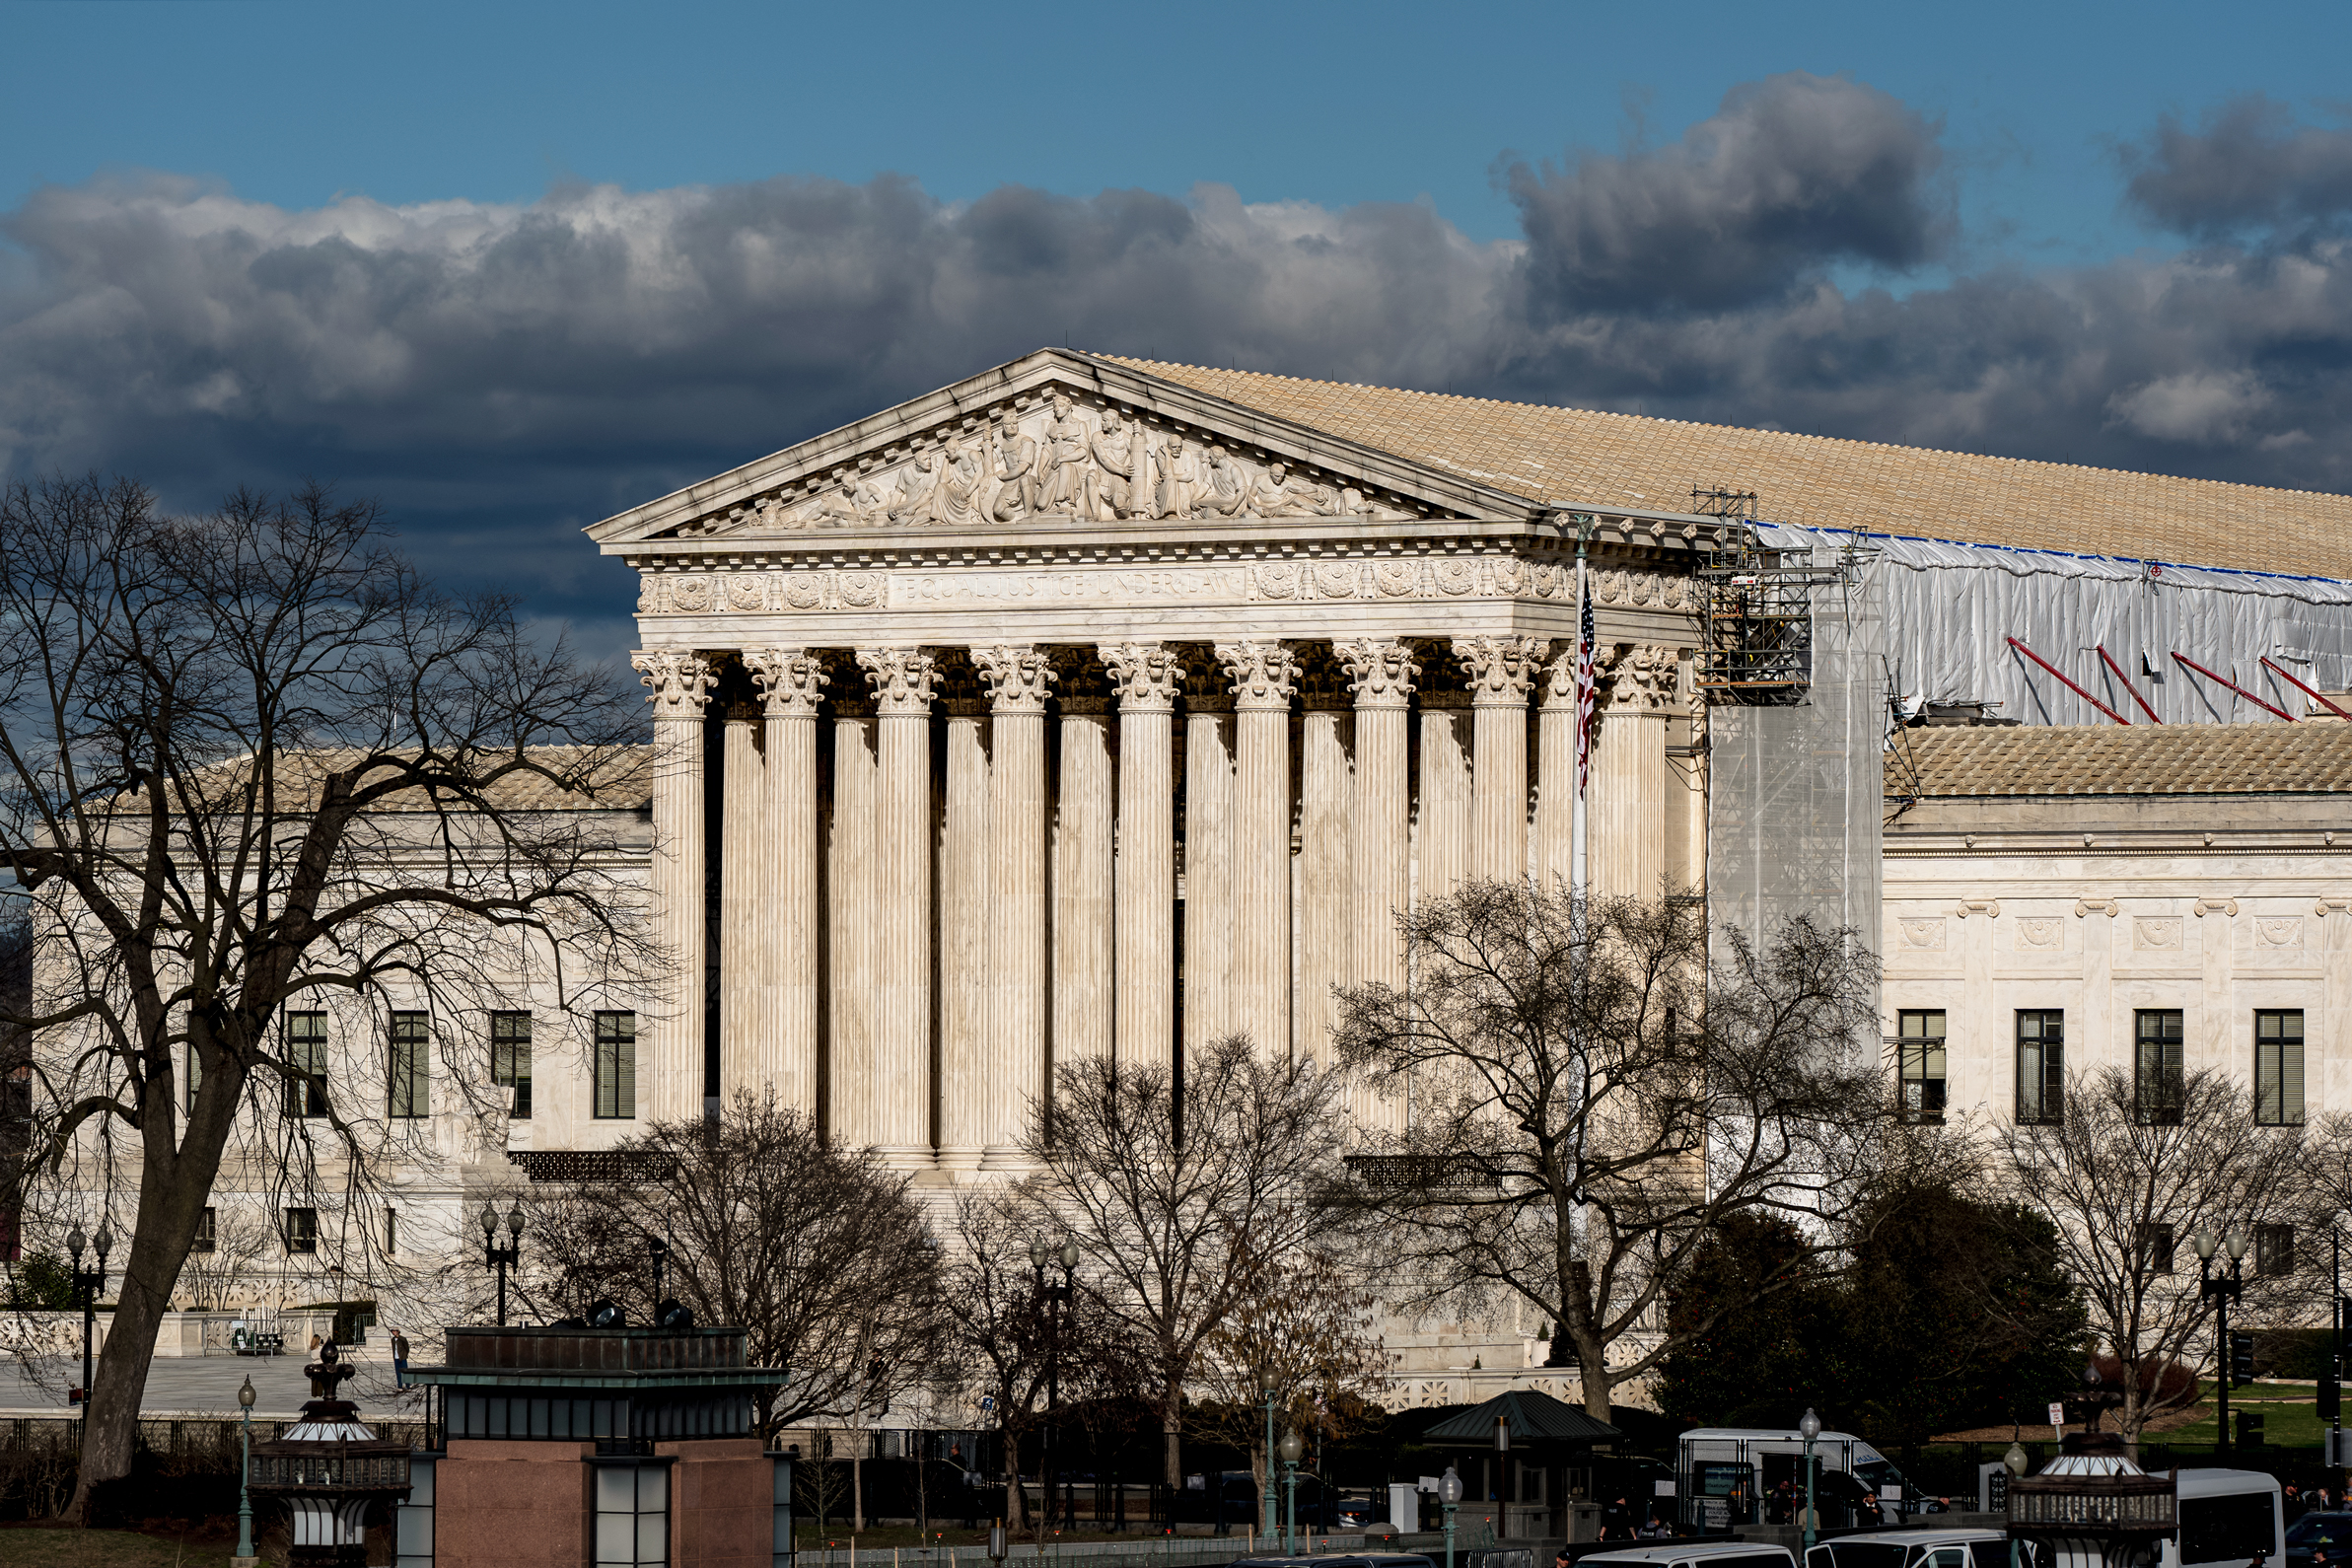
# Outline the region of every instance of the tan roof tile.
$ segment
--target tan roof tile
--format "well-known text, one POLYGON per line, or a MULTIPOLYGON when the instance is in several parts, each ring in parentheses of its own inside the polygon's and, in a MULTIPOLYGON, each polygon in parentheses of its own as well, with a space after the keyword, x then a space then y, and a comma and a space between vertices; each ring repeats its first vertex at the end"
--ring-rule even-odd
POLYGON ((1929 799, 1979 796, 2103 796, 2168 794, 2352 793, 2352 723, 2313 722, 2239 725, 1928 727, 1898 731, 1886 758, 1885 790, 1888 797, 1929 799))
POLYGON ((1765 521, 2271 572, 2352 579, 2352 497, 1609 413, 1100 356, 1169 382, 1407 459, 1468 475, 1532 501, 1688 511, 1692 487, 1757 491, 1765 521))

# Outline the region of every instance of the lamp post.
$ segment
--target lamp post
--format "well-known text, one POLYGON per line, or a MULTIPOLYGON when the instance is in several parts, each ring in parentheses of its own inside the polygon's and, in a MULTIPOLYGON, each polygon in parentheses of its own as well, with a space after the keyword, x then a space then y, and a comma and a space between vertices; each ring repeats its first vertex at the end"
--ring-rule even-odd
POLYGON ((661 1326, 662 1305, 665 1298, 666 1272, 666 1263, 670 1250, 669 1243, 662 1237, 649 1238, 648 1247, 653 1271, 654 1283, 653 1299, 654 1307, 653 1318, 657 1326, 661 1326))
POLYGON ((250 1563, 255 1557, 251 1527, 252 1523, 249 1493, 251 1463, 250 1413, 257 1397, 249 1374, 237 1393, 243 1430, 243 1459, 241 1476, 238 1542, 235 1556, 242 1563, 250 1563))
POLYGON ((1061 1438, 1058 1414, 1058 1360, 1061 1319, 1066 1314, 1074 1293, 1073 1274, 1080 1253, 1074 1239, 1066 1237, 1057 1249, 1040 1237, 1032 1239, 1029 1250, 1038 1297, 1044 1305, 1048 1330, 1046 1464, 1042 1468, 1041 1478, 1046 1518, 1040 1524, 1050 1524, 1054 1503, 1054 1491, 1059 1478, 1061 1438), (1059 1287, 1045 1284, 1047 1265, 1058 1261, 1065 1279, 1059 1287))
POLYGON ((1260 1533, 1269 1540, 1274 1536, 1275 1529, 1273 1484, 1276 1460, 1276 1442, 1274 1434, 1274 1409, 1278 1391, 1270 1387, 1266 1390, 1264 1403, 1266 1483, 1262 1490, 1260 1533))
POLYGON ((1446 1568, 1455 1568, 1456 1513, 1463 1491, 1463 1486, 1455 1467, 1450 1464, 1440 1480, 1439 1493, 1445 1516, 1446 1568))
POLYGON ((2199 1296, 2217 1309, 2217 1454, 2228 1451, 2230 1444, 2229 1421, 2229 1394, 2232 1371, 2228 1325, 2230 1304, 2242 1297, 2241 1266, 2250 1241, 2243 1229, 2230 1231, 2220 1244, 2230 1257, 2227 1277, 2216 1274, 2211 1266, 2218 1240, 2210 1226, 2201 1226, 2190 1239, 2200 1264, 2199 1296))
POLYGON ((1504 1535, 1509 1533, 1508 1506, 1512 1489, 1509 1468, 1509 1457, 1511 1442, 1508 1420, 1505 1415, 1497 1413, 1493 1436, 1496 1470, 1495 1500, 1499 1512, 1503 1514, 1504 1535))
POLYGON ((82 1254, 89 1244, 78 1226, 70 1230, 67 1242, 71 1262, 71 1281, 74 1291, 80 1296, 83 1309, 82 1378, 79 1400, 86 1411, 89 1404, 93 1375, 93 1344, 96 1296, 107 1288, 107 1255, 111 1246, 111 1237, 106 1224, 102 1221, 95 1239, 96 1269, 84 1270, 81 1265, 82 1254))
POLYGON ((1294 1428, 1286 1432, 1279 1445, 1279 1453, 1285 1469, 1285 1555, 1296 1555, 1296 1505, 1297 1465, 1304 1452, 1304 1443, 1294 1428))
MULTIPOLYGON (((2024 1477, 2030 1461, 2020 1443, 2014 1441, 2001 1461, 2013 1482, 2024 1477)), ((2010 1537, 2010 1568, 2021 1568, 2022 1549, 2020 1537, 2013 1533, 2010 1537)))
POLYGON ((505 1219, 508 1244, 502 1247, 496 1242, 499 1218, 493 1205, 485 1204, 481 1217, 485 1253, 485 1266, 494 1270, 497 1282, 497 1326, 507 1326, 506 1290, 508 1268, 519 1268, 520 1256, 519 1243, 524 1227, 524 1219, 517 1199, 505 1219))
POLYGON ((1816 1478, 1815 1446, 1823 1427, 1817 1413, 1810 1405, 1799 1422, 1799 1431, 1804 1443, 1804 1455, 1806 1470, 1806 1518, 1804 1535, 1804 1546, 1808 1555, 1817 1539, 1817 1517, 1816 1511, 1816 1478))

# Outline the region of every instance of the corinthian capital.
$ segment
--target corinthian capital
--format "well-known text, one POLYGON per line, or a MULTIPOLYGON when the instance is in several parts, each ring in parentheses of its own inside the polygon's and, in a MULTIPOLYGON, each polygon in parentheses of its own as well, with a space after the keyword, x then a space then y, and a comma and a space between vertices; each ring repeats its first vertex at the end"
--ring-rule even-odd
POLYGON ((970 649, 970 661, 986 684, 993 702, 993 711, 999 714, 1018 713, 1042 714, 1048 691, 1056 677, 1048 653, 1028 646, 999 646, 970 649))
POLYGON ((890 647, 856 650, 856 664, 865 671, 873 689, 879 714, 885 717, 928 715, 935 693, 936 669, 933 657, 919 648, 890 647))
POLYGON ((1529 688, 1549 646, 1547 640, 1529 637, 1511 638, 1479 637, 1456 639, 1451 647, 1461 667, 1476 706, 1525 707, 1529 688))
POLYGON ((1627 644, 1620 647, 1610 669, 1610 677, 1604 706, 1605 712, 1664 715, 1674 702, 1678 678, 1679 652, 1672 646, 1652 644, 1627 644))
POLYGON ((814 717, 827 677, 820 661, 803 649, 746 649, 741 658, 762 695, 767 716, 814 717))
POLYGON ((1367 639, 1333 643, 1333 654, 1349 677, 1357 708, 1402 708, 1407 706, 1421 670, 1407 643, 1367 639))
POLYGON ((695 654, 641 650, 631 654, 631 666, 641 674, 641 683, 653 689, 647 700, 654 704, 656 720, 699 720, 716 677, 708 661, 695 654))
POLYGON ((1295 654, 1281 642, 1247 642, 1215 645, 1215 654, 1229 677, 1238 711, 1288 710, 1296 689, 1299 665, 1295 654))
POLYGON ((1172 651, 1162 644, 1125 643, 1100 645, 1099 656, 1111 677, 1121 712, 1171 712, 1183 677, 1182 666, 1172 651))

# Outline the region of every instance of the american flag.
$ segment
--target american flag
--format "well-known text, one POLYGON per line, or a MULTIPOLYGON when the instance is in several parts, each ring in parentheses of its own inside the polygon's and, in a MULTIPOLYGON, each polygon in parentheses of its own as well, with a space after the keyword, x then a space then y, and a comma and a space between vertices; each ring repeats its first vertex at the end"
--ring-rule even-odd
POLYGON ((1597 697, 1595 663, 1595 624, 1587 577, 1579 561, 1580 625, 1575 675, 1576 722, 1576 763, 1577 787, 1580 797, 1585 791, 1590 772, 1591 746, 1597 697))

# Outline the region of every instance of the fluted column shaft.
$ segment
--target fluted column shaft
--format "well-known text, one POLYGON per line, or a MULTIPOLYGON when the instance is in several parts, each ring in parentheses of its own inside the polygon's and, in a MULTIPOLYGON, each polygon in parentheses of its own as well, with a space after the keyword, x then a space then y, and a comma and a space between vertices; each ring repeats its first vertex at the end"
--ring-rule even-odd
MULTIPOLYGON (((1396 930, 1396 919, 1413 905, 1412 721, 1413 682, 1422 673, 1406 643, 1370 641, 1341 643, 1334 649, 1356 700, 1356 787, 1352 802, 1355 841, 1349 869, 1354 886, 1354 935, 1347 948, 1351 982, 1405 988, 1404 939, 1396 930)), ((1352 1089, 1348 1098, 1358 1125, 1376 1133, 1404 1131, 1405 1096, 1352 1089)))
MULTIPOLYGON (((1236 1028, 1231 981, 1235 944, 1235 719, 1231 695, 1219 689, 1186 697, 1186 815, 1184 848, 1183 953, 1183 1045, 1188 1052, 1198 1050, 1236 1028)), ((1222 687, 1221 677, 1208 675, 1199 677, 1222 687)))
POLYGON ((873 1118, 866 1098, 874 1076, 874 970, 878 938, 874 865, 878 791, 876 723, 870 703, 860 695, 834 697, 831 794, 827 820, 826 867, 827 971, 825 981, 824 1117, 831 1142, 838 1147, 862 1147, 873 1118))
POLYGON ((1115 806, 1106 695, 1072 695, 1066 690, 1061 698, 1059 762, 1056 798, 1052 1064, 1108 1054, 1112 1050, 1113 831, 1115 806))
POLYGON ((1414 892, 1416 907, 1449 894, 1469 874, 1472 793, 1469 694, 1456 690, 1424 690, 1421 694, 1420 770, 1414 892))
POLYGON ((984 1106, 984 1167, 1015 1170, 1022 1165, 1021 1140, 1032 1114, 1043 1105, 1046 1092, 1047 881, 1047 806, 1044 775, 1044 707, 1053 673, 1044 653, 1026 647, 973 648, 971 660, 991 691, 989 828, 992 849, 988 940, 992 980, 988 1058, 991 1081, 984 1106))
POLYGON ((931 657, 914 648, 860 649, 857 657, 875 690, 878 716, 875 891, 879 931, 873 1041, 873 1080, 864 1099, 870 1113, 865 1135, 850 1141, 875 1145, 893 1166, 927 1165, 933 1155, 928 1115, 931 1024, 932 840, 929 748, 934 668, 931 657))
POLYGON ((1297 659, 1288 647, 1274 641, 1217 645, 1217 654, 1232 681, 1236 707, 1235 814, 1236 924, 1233 971, 1236 1023, 1260 1052, 1286 1054, 1291 1036, 1291 820, 1290 711, 1297 680, 1297 659))
POLYGON ((719 991, 720 1096, 723 1105, 738 1089, 763 1081, 751 1066, 769 1022, 766 925, 769 900, 770 855, 766 781, 763 767, 764 718, 756 704, 731 706, 723 721, 722 800, 720 822, 720 911, 717 927, 719 991))
POLYGON ((1576 784, 1576 743, 1577 707, 1575 689, 1576 646, 1571 642, 1545 666, 1541 680, 1537 735, 1534 871, 1537 889, 1548 894, 1567 897, 1573 881, 1573 824, 1576 784))
POLYGON ((1527 714, 1528 692, 1548 644, 1533 638, 1458 638, 1453 647, 1472 693, 1473 714, 1472 835, 1471 874, 1477 878, 1518 883, 1527 878, 1527 714))
POLYGON ((1296 879, 1299 979, 1294 1004, 1294 1056, 1326 1065, 1332 1060, 1331 1033, 1338 1017, 1333 987, 1354 981, 1351 960, 1355 903, 1352 874, 1355 783, 1349 753, 1355 724, 1332 669, 1318 656, 1314 679, 1307 683, 1300 729, 1299 838, 1296 879))
POLYGON ((1000 1091, 992 1074, 990 929, 997 916, 991 905, 990 771, 987 745, 987 702, 966 697, 947 700, 944 839, 940 863, 941 956, 941 1168, 967 1172, 980 1166, 988 1143, 990 1103, 1000 1091))
POLYGON ((653 994, 654 1008, 647 1028, 640 1030, 635 1115, 675 1120, 700 1116, 702 1105, 707 906, 702 716, 714 676, 707 662, 691 654, 650 652, 633 654, 631 663, 653 692, 655 764, 652 798, 654 842, 648 871, 654 932, 669 964, 653 994))
POLYGON ((1117 855, 1114 871, 1114 930, 1115 1056, 1120 1062, 1167 1069, 1174 1060, 1174 922, 1176 918, 1172 756, 1175 700, 1182 669, 1168 648, 1152 644, 1104 645, 1098 652, 1113 680, 1119 714, 1117 855))
POLYGON ((1624 646, 1610 665, 1608 682, 1601 706, 1588 810, 1593 890, 1596 896, 1630 896, 1655 901, 1661 894, 1666 869, 1666 814, 1670 796, 1666 749, 1668 722, 1679 668, 1675 650, 1662 645, 1636 644, 1624 646))

